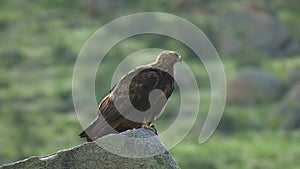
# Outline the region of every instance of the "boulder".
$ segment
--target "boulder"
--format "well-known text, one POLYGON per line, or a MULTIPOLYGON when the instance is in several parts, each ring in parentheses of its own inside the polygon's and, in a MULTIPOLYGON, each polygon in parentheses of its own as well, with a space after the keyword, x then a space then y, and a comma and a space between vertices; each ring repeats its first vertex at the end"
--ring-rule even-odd
POLYGON ((254 1, 235 3, 227 3, 230 5, 219 10, 211 25, 213 33, 216 37, 214 40, 221 55, 241 57, 247 57, 247 54, 258 56, 257 55, 265 56, 267 58, 282 56, 293 56, 300 53, 300 49, 299 45, 290 35, 285 25, 279 20, 268 1, 252 0, 254 1), (253 54, 254 50, 256 54, 253 54))
POLYGON ((300 82, 300 65, 293 67, 287 74, 287 85, 290 87, 294 86, 296 83, 300 82))
POLYGON ((9 68, 13 66, 15 66, 21 63, 25 60, 25 57, 21 51, 17 49, 8 49, 4 50, 4 51, 0 53, 0 61, 1 59, 0 66, 1 66, 9 68))
POLYGON ((125 0, 85 0, 87 1, 82 1, 81 3, 89 15, 93 16, 97 16, 102 14, 106 14, 113 11, 116 12, 118 12, 124 6, 125 2, 125 0))
POLYGON ((86 143, 72 148, 59 151, 58 152, 48 156, 40 157, 33 156, 21 161, 1 166, 0 169, 51 169, 55 168, 60 169, 82 169, 89 168, 87 169, 118 168, 137 168, 174 169, 179 167, 159 139, 154 133, 147 129, 142 128, 142 129, 129 130, 119 134, 113 134, 105 136, 93 142, 86 143), (136 141, 128 140, 131 142, 126 142, 126 139, 121 139, 128 137, 134 139, 139 139, 150 138, 146 141, 136 141), (132 157, 138 153, 139 157, 132 157), (103 143, 107 144, 104 147, 103 143), (118 149, 118 151, 114 150, 118 149))
POLYGON ((277 99, 280 95, 283 87, 280 81, 273 75, 263 71, 258 68, 252 67, 247 67, 249 68, 244 68, 234 77, 228 80, 227 87, 227 101, 231 103, 238 103, 251 104, 259 102, 272 101, 277 99))

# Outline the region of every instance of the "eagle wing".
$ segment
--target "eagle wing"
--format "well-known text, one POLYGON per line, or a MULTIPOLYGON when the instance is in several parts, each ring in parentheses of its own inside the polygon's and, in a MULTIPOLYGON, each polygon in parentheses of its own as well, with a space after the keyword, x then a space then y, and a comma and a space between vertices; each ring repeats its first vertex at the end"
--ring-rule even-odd
POLYGON ((145 114, 147 121, 152 122, 157 114, 159 114, 165 103, 159 101, 163 96, 168 98, 171 94, 174 88, 174 80, 172 76, 167 73, 162 71, 158 69, 150 68, 145 69, 137 69, 131 72, 126 75, 121 79, 104 99, 100 102, 99 107, 99 112, 98 116, 80 135, 80 137, 86 137, 88 141, 94 140, 110 133, 120 132, 124 131, 128 129, 138 128, 142 126, 142 122, 135 122, 131 121, 123 116, 125 112, 125 115, 131 113, 127 110, 130 110, 130 103, 135 109, 140 111, 144 111, 148 110, 151 106, 149 100, 149 94, 152 90, 157 89, 162 90, 164 94, 157 96, 155 105, 161 107, 159 111, 154 112, 145 114), (118 110, 115 106, 114 101, 122 104, 118 105, 118 110), (122 110, 122 114, 118 113, 122 110), (127 98, 129 93, 129 99, 127 98))

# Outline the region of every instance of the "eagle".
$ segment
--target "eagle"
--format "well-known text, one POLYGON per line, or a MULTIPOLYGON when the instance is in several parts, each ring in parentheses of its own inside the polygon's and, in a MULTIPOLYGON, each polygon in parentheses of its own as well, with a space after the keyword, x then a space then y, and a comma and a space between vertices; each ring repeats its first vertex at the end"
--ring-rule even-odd
POLYGON ((123 132, 129 129, 144 128, 151 130, 157 134, 157 131, 152 123, 159 114, 165 105, 167 100, 171 95, 174 89, 174 66, 176 62, 181 62, 181 56, 173 51, 164 51, 158 55, 156 61, 150 64, 140 66, 134 69, 121 78, 117 83, 103 99, 99 105, 97 118, 83 131, 78 135, 82 138, 86 138, 87 141, 93 141, 107 134, 123 132))

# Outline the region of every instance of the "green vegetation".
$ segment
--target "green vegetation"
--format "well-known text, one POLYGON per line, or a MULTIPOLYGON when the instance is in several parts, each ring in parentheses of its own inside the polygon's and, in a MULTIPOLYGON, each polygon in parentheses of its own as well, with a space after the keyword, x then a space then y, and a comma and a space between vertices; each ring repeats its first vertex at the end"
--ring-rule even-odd
MULTIPOLYGON (((187 19, 198 26, 210 36, 209 22, 205 14, 183 9, 177 10, 169 1, 140 1, 136 3, 130 2, 123 4, 122 9, 117 6, 116 13, 111 9, 101 12, 89 7, 82 1, 42 1, 36 2, 29 0, 23 1, 11 0, 1 2, 0 9, 0 131, 0 165, 22 159, 33 155, 42 156, 83 143, 77 136, 82 129, 74 112, 72 100, 72 74, 77 55, 87 39, 99 28, 105 24, 123 14, 146 11, 160 11, 169 12, 187 19)), ((188 136, 170 152, 182 168, 227 169, 256 169, 260 168, 279 169, 284 168, 295 169, 299 167, 300 148, 298 143, 300 138, 299 130, 283 131, 268 122, 268 113, 279 101, 249 105, 240 105, 228 104, 225 110, 224 115, 217 131, 211 139, 203 145, 197 142, 203 120, 208 112, 210 100, 210 86, 207 74, 204 68, 199 68, 200 62, 192 51, 183 44, 173 39, 155 35, 139 35, 125 40, 113 48, 107 55, 106 63, 97 76, 96 83, 96 92, 98 101, 110 90, 111 77, 116 67, 124 57, 137 50, 148 48, 162 48, 177 51, 182 54, 184 61, 190 66, 194 73, 201 89, 201 107, 196 124, 188 136)), ((293 67, 300 64, 299 57, 271 59, 261 59, 255 51, 248 51, 243 59, 236 56, 222 58, 227 76, 230 77, 242 67, 249 65, 259 66, 263 69, 273 74, 284 82, 288 71, 293 67)), ((298 20, 300 16, 297 8, 291 8, 282 2, 274 1, 279 18, 288 25, 294 39, 300 40, 298 20)), ((156 123, 157 130, 162 131, 170 125, 176 115, 169 111, 164 113, 156 123)), ((208 8, 218 7, 216 2, 201 1, 208 8)), ((176 108, 179 94, 175 92, 173 97, 177 97, 173 104, 176 108)))

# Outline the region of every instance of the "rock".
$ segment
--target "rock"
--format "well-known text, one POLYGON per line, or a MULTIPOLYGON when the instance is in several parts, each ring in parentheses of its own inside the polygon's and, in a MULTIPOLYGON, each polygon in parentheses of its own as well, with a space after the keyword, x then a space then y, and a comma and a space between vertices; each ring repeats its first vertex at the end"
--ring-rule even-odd
POLYGON ((108 13, 112 11, 117 12, 124 6, 125 2, 124 0, 86 0, 81 2, 83 6, 87 11, 88 14, 92 16, 99 16, 97 15, 108 13))
POLYGON ((166 5, 167 7, 170 6, 172 10, 183 11, 191 13, 199 13, 206 14, 211 12, 210 5, 209 6, 210 2, 209 1, 195 0, 178 0, 176 1, 170 1, 168 5, 166 5))
POLYGON ((34 156, 24 160, 1 166, 0 169, 43 169, 47 168, 51 169, 55 168, 60 169, 83 169, 87 168, 91 169, 112 168, 147 168, 163 169, 167 168, 171 169, 179 167, 156 135, 149 130, 143 128, 141 129, 129 130, 119 134, 114 134, 108 135, 93 142, 83 144, 79 146, 57 152, 51 155, 42 157, 36 157, 34 156), (142 158, 135 158, 132 156, 137 154, 139 155, 143 154, 145 156, 139 156, 142 158), (135 139, 144 139, 146 138, 150 140, 144 141, 138 141, 135 139), (115 151, 114 153, 108 152, 112 148, 108 146, 113 146, 112 151, 115 151), (129 140, 126 141, 127 136, 136 141, 129 140), (126 151, 130 151, 129 154, 124 154, 126 151), (104 147, 103 143, 109 145, 104 147), (116 145, 115 143, 120 143, 116 145))
POLYGON ((217 45, 221 56, 222 55, 229 56, 246 57, 249 52, 251 56, 254 50, 256 55, 266 56, 268 58, 282 56, 293 56, 300 53, 300 49, 299 44, 295 40, 291 38, 285 25, 281 23, 272 9, 270 4, 265 1, 255 0, 257 1, 251 1, 238 4, 232 4, 220 10, 212 22, 211 26, 213 31, 216 36, 215 42, 217 45))
POLYGON ((253 67, 249 67, 243 69, 233 78, 228 81, 227 88, 227 101, 233 103, 238 103, 251 104, 259 102, 271 101, 277 99, 281 93, 283 87, 280 81, 274 76, 257 68, 253 67))
POLYGON ((291 88, 279 103, 277 107, 273 109, 270 113, 270 118, 271 126, 276 127, 280 127, 287 130, 300 128, 300 82, 299 82, 291 88))
POLYGON ((18 64, 22 63, 24 60, 24 56, 21 52, 20 50, 16 49, 8 49, 4 50, 4 51, 0 53, 0 57, 1 63, 0 61, 0 66, 8 67, 9 68, 18 64))
POLYGON ((295 67, 290 70, 287 74, 287 85, 290 87, 294 86, 297 82, 300 82, 300 65, 299 65, 295 67))

